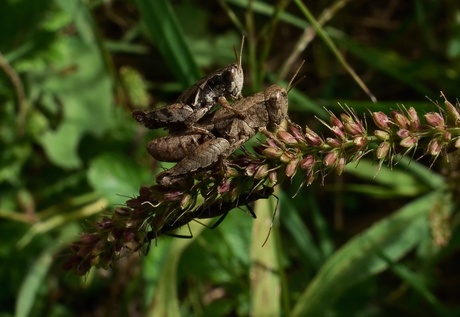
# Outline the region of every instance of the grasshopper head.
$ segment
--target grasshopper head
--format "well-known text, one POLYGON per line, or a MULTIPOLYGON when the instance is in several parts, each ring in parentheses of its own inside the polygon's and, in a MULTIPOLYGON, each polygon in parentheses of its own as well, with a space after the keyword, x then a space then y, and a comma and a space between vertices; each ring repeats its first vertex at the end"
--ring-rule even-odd
POLYGON ((226 91, 233 100, 242 98, 241 91, 243 87, 244 79, 244 75, 243 70, 241 66, 237 64, 231 64, 227 69, 224 75, 225 77, 224 83, 228 83, 225 88, 226 91))
POLYGON ((227 91, 229 92, 231 98, 235 100, 242 98, 241 91, 243 87, 244 79, 244 74, 242 66, 242 58, 245 36, 244 38, 244 34, 242 37, 239 55, 239 57, 237 53, 234 45, 234 50, 235 56, 237 63, 231 65, 230 70, 231 72, 230 77, 228 82, 231 84, 227 91))
POLYGON ((288 94, 286 89, 281 87, 277 85, 273 85, 264 90, 265 97, 267 110, 269 118, 269 121, 266 128, 270 131, 275 131, 276 129, 282 122, 287 116, 288 108, 288 94))

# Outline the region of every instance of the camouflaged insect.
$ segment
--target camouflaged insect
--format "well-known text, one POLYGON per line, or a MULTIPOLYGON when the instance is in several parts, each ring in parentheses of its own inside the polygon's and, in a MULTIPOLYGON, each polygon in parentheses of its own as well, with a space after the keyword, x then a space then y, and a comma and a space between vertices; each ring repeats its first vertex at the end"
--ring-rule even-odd
MULTIPOLYGON (((132 114, 135 120, 141 123, 146 127, 150 129, 165 128, 171 132, 194 128, 196 123, 204 116, 224 98, 227 97, 233 100, 242 98, 241 92, 244 81, 244 75, 241 63, 241 59, 244 37, 243 37, 239 59, 238 63, 228 65, 201 79, 196 83, 184 91, 180 95, 173 104, 160 108, 147 111, 143 110, 135 110, 132 114)), ((206 133, 206 130, 201 130, 202 133, 206 133)), ((196 131, 200 132, 198 127, 196 131)))

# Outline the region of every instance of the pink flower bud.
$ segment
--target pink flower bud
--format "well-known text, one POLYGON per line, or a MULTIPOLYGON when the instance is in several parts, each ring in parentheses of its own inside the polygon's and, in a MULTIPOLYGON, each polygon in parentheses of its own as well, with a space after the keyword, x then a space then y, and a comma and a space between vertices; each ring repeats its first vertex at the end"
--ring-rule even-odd
POLYGON ((420 121, 416 110, 412 107, 410 107, 407 112, 408 112, 409 118, 410 128, 411 126, 412 131, 415 131, 419 129, 420 127, 420 121))
POLYGON ((401 129, 397 131, 396 134, 402 139, 409 137, 411 134, 409 130, 405 129, 401 129))
POLYGON ((311 185, 314 181, 316 177, 315 177, 316 175, 314 170, 308 170, 306 173, 306 178, 305 176, 307 186, 311 185))
POLYGON ((367 143, 367 139, 365 137, 361 136, 357 136, 353 138, 353 142, 356 146, 360 148, 366 145, 367 143))
MULTIPOLYGON (((188 194, 184 194, 180 202, 180 206, 181 210, 185 210, 189 208, 193 203, 194 201, 192 196, 188 194)), ((219 186, 218 191, 222 188, 220 187, 219 186)))
POLYGON ((343 172, 344 169, 346 165, 346 159, 344 157, 340 157, 337 164, 336 169, 336 174, 340 176, 343 172))
POLYGON ((274 185, 278 183, 277 175, 277 171, 273 170, 271 170, 268 175, 269 184, 274 186, 274 185))
POLYGON ((402 129, 408 129, 409 125, 409 121, 408 118, 398 111, 394 110, 390 112, 392 116, 396 125, 402 129))
POLYGON ((314 146, 318 146, 322 144, 323 142, 321 138, 312 130, 310 128, 306 127, 306 132, 305 136, 307 141, 309 145, 314 146))
POLYGON ((265 148, 262 153, 263 156, 270 158, 279 158, 284 152, 283 150, 277 147, 270 147, 272 146, 265 148))
POLYGON ((296 139, 297 140, 301 142, 305 142, 305 139, 303 135, 294 125, 290 125, 289 128, 289 130, 291 133, 296 139))
POLYGON ((435 156, 439 155, 442 149, 442 145, 440 141, 437 139, 431 139, 427 147, 427 153, 433 156, 435 156))
POLYGON ((353 122, 347 123, 349 122, 345 123, 345 128, 346 132, 353 136, 359 135, 363 135, 365 130, 363 126, 359 123, 353 122))
POLYGON ((332 126, 334 126, 343 131, 344 127, 342 121, 335 116, 335 115, 331 113, 330 120, 331 127, 332 126))
POLYGON ((245 170, 245 175, 250 176, 248 177, 252 177, 255 173, 257 169, 259 166, 258 164, 252 163, 250 164, 249 164, 245 170))
POLYGON ((418 140, 417 137, 412 136, 408 136, 400 141, 400 145, 403 147, 407 148, 411 148, 417 145, 418 140))
POLYGON ((291 145, 297 144, 298 143, 296 139, 293 135, 288 132, 284 131, 279 131, 277 134, 278 138, 285 143, 291 145))
POLYGON ((376 155, 377 159, 381 160, 386 158, 389 153, 390 148, 390 144, 387 142, 382 142, 378 147, 376 151, 376 155))
POLYGON ((306 155, 301 161, 300 165, 301 169, 305 170, 312 169, 315 163, 315 159, 313 155, 306 155))
POLYGON ((388 132, 381 130, 376 130, 375 129, 374 134, 379 140, 385 141, 389 139, 390 138, 390 134, 388 132))
POLYGON ((372 117, 374 122, 380 129, 385 130, 389 129, 389 124, 393 123, 392 122, 390 118, 384 113, 380 111, 381 112, 374 112, 372 113, 372 117))
POLYGON ((334 148, 338 148, 341 147, 342 143, 337 139, 333 138, 327 138, 326 141, 326 143, 330 146, 334 148))
POLYGON ((452 136, 451 132, 447 131, 443 131, 442 134, 441 138, 442 142, 450 142, 451 138, 452 140, 452 136))
POLYGON ((289 178, 293 177, 295 174, 297 170, 297 166, 299 162, 299 159, 297 158, 292 160, 287 164, 285 171, 286 176, 289 178))
POLYGON ((293 156, 289 155, 289 153, 285 152, 280 156, 279 160, 283 163, 287 163, 291 161, 293 156))
POLYGON ((364 128, 360 122, 355 121, 353 117, 347 114, 343 113, 342 112, 341 117, 341 118, 344 123, 344 128, 347 133, 353 136, 359 135, 363 135, 364 133, 364 128))
POLYGON ((335 166, 338 162, 338 160, 339 156, 337 151, 330 151, 325 157, 323 161, 323 162, 326 167, 335 166))
POLYGON ((424 115, 424 116, 428 124, 433 127, 444 127, 445 123, 444 124, 444 119, 441 114, 435 112, 431 112, 424 115))
POLYGON ((450 103, 449 101, 445 100, 444 105, 445 103, 448 120, 450 120, 455 126, 459 126, 460 124, 460 114, 457 108, 450 103))
POLYGON ((336 126, 332 126, 331 128, 330 126, 331 131, 338 137, 342 140, 346 140, 346 138, 345 134, 343 130, 336 126))
POLYGON ((268 174, 268 166, 267 164, 263 164, 257 168, 256 172, 253 177, 255 178, 253 179, 264 179, 268 174))

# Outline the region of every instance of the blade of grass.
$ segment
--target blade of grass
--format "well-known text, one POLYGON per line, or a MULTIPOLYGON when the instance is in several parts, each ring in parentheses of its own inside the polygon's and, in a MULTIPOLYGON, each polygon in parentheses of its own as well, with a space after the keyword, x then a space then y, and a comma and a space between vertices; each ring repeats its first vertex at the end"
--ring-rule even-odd
POLYGON ((448 311, 428 288, 425 281, 423 280, 423 276, 414 272, 408 267, 404 265, 393 262, 390 257, 383 252, 377 249, 376 251, 387 263, 392 272, 393 272, 402 280, 412 288, 424 298, 427 303, 429 303, 437 314, 437 316, 451 316, 448 311))
MULTIPOLYGON (((282 11, 279 17, 281 21, 299 28, 302 29, 306 28, 309 25, 304 20, 297 17, 285 11, 282 11)), ((268 16, 272 16, 274 11, 274 7, 266 2, 262 1, 250 1, 254 12, 263 15, 268 16)), ((247 8, 249 0, 224 0, 227 2, 240 7, 247 8)))
POLYGON ((36 224, 29 229, 26 233, 17 243, 18 248, 23 248, 32 241, 35 236, 39 234, 43 234, 52 230, 58 228, 66 223, 77 220, 86 218, 99 213, 103 211, 106 206, 107 208, 108 202, 105 198, 101 198, 95 202, 69 213, 61 214, 57 213, 45 221, 36 224))
MULTIPOLYGON (((301 53, 305 50, 308 45, 314 38, 316 34, 313 28, 310 26, 305 28, 302 34, 294 45, 291 53, 280 68, 279 78, 284 78, 289 70, 291 69, 294 62, 298 60, 301 53)), ((322 12, 318 19, 318 23, 321 25, 324 25, 335 16, 335 14, 347 4, 350 0, 340 0, 332 3, 332 5, 322 11, 322 12)))
POLYGON ((347 62, 337 48, 334 43, 329 36, 307 8, 302 2, 301 0, 294 0, 294 1, 313 27, 318 35, 319 35, 330 49, 337 59, 362 89, 369 97, 373 102, 378 101, 365 84, 359 77, 347 62))
POLYGON ((170 2, 166 0, 157 0, 153 1, 147 0, 136 0, 141 16, 142 21, 148 32, 152 37, 166 62, 171 70, 184 87, 192 85, 201 75, 195 60, 187 43, 182 29, 170 2))
MULTIPOLYGON (((205 227, 202 225, 195 222, 190 222, 190 229, 193 233, 194 237, 193 239, 175 239, 171 242, 169 251, 164 261, 164 265, 160 274, 160 278, 157 286, 155 296, 151 302, 148 310, 146 316, 157 316, 172 317, 181 316, 177 288, 177 270, 180 259, 185 250, 197 237, 205 227)), ((209 220, 201 221, 206 224, 209 223, 209 220)))
POLYGON ((30 316, 34 304, 41 289, 45 284, 45 279, 54 259, 54 254, 64 245, 65 245, 74 239, 79 230, 77 225, 68 225, 62 228, 60 236, 55 239, 56 243, 51 243, 48 248, 43 251, 35 260, 30 268, 21 285, 17 296, 15 312, 15 317, 25 317, 30 316))
POLYGON ((396 261, 409 252, 420 240, 421 232, 428 234, 427 225, 427 215, 433 206, 441 197, 443 191, 435 191, 410 203, 389 217, 377 223, 359 235, 350 240, 327 261, 299 298, 291 316, 319 316, 332 306, 337 299, 357 282, 383 271, 388 268, 388 265, 375 250, 377 248, 386 254, 392 261, 396 261))
MULTIPOLYGON (((383 166, 379 168, 378 164, 368 159, 362 159, 358 164, 354 163, 349 164, 345 169, 347 173, 351 174, 366 180, 382 185, 382 190, 395 195, 397 195, 392 197, 405 196, 418 196, 432 188, 431 184, 427 184, 421 181, 419 177, 407 171, 407 167, 403 164, 393 167, 383 166)), ((411 164, 418 165, 418 168, 426 168, 413 161, 411 164)), ((363 188, 364 191, 368 191, 367 184, 363 188)), ((434 178, 439 176, 433 175, 434 178)), ((346 187, 348 191, 350 188, 346 187)))
POLYGON ((279 195, 282 202, 283 209, 290 211, 285 213, 284 213, 281 221, 290 234, 293 240, 291 243, 295 243, 302 256, 305 274, 310 272, 309 266, 311 268, 318 269, 321 265, 323 261, 321 252, 316 245, 310 232, 299 215, 301 213, 309 212, 309 210, 296 210, 292 201, 287 195, 282 192, 279 195))
POLYGON ((417 80, 417 73, 420 68, 413 62, 406 60, 395 52, 393 51, 386 51, 382 49, 368 46, 354 42, 353 40, 347 37, 344 33, 328 27, 327 33, 344 48, 348 51, 364 61, 369 65, 405 84, 413 88, 421 94, 431 96, 436 95, 431 89, 417 80))
MULTIPOLYGON (((251 251, 252 266, 250 271, 251 287, 251 316, 280 316, 280 294, 280 282, 278 256, 275 233, 273 232, 263 247, 262 246, 267 237, 268 231, 273 220, 273 214, 276 204, 275 196, 270 198, 256 201, 254 210, 258 221, 254 221, 252 234, 251 251)), ((271 230, 276 231, 275 225, 271 230)))

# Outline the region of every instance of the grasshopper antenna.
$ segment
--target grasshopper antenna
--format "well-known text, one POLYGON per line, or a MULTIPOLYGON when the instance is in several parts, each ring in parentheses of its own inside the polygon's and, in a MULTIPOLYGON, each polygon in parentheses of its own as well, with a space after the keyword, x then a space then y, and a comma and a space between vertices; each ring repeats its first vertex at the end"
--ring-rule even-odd
POLYGON ((233 45, 235 57, 235 61, 238 61, 238 68, 241 69, 242 62, 242 58, 244 43, 245 37, 246 36, 242 35, 241 45, 240 47, 239 58, 238 56, 235 45, 234 47, 233 45))
POLYGON ((289 94, 289 91, 302 80, 305 76, 303 76, 300 78, 293 84, 294 79, 295 79, 298 74, 300 70, 303 66, 305 62, 305 60, 303 60, 293 76, 290 81, 286 89, 289 94))

